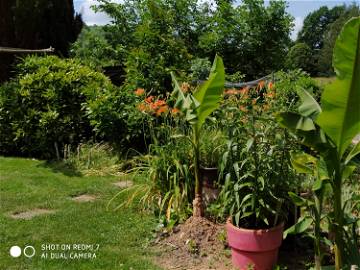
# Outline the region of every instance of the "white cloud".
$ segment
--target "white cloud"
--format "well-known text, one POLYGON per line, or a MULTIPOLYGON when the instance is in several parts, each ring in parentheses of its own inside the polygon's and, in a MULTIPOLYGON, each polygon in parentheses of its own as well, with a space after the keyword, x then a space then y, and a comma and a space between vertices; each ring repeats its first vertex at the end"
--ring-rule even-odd
POLYGON ((302 17, 295 17, 295 21, 294 22, 295 24, 293 32, 292 31, 291 36, 292 40, 296 40, 298 32, 300 31, 303 26, 303 24, 304 18, 302 17))
MULTIPOLYGON (((82 16, 83 21, 88 25, 103 25, 107 24, 111 22, 111 18, 105 13, 101 12, 96 12, 96 13, 92 10, 91 6, 96 5, 99 3, 95 0, 83 0, 82 4, 79 6, 79 10, 78 11, 82 16)), ((114 0, 111 2, 114 2, 119 3, 123 1, 119 0, 114 0)))

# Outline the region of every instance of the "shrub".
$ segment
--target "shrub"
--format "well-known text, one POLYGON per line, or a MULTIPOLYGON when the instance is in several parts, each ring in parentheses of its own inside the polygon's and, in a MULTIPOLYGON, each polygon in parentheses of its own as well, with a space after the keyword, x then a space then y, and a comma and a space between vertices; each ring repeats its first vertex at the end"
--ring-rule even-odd
POLYGON ((312 50, 311 49, 307 44, 303 43, 298 43, 291 47, 286 57, 286 61, 285 64, 288 69, 295 69, 299 68, 311 74, 315 74, 315 65, 314 61, 315 61, 312 50))
POLYGON ((276 103, 279 107, 277 109, 294 111, 297 107, 299 99, 297 93, 297 89, 301 88, 305 89, 313 95, 315 99, 319 101, 323 88, 313 79, 305 72, 298 69, 286 72, 280 71, 275 73, 274 77, 276 85, 276 90, 277 96, 276 103))
POLYGON ((140 97, 135 94, 133 90, 124 87, 120 88, 106 88, 99 94, 98 98, 89 100, 87 105, 88 109, 88 117, 92 126, 98 137, 109 142, 120 152, 125 153, 128 148, 133 148, 142 151, 145 149, 145 143, 149 137, 145 130, 147 131, 146 121, 147 115, 142 113, 138 108, 137 105, 140 101, 140 97))
POLYGON ((96 100, 102 92, 112 88, 111 84, 105 76, 86 67, 73 60, 63 60, 55 56, 39 57, 30 56, 24 59, 17 67, 18 74, 14 81, 0 88, 1 107, 0 118, 2 130, 0 151, 4 154, 19 154, 44 158, 60 157, 64 145, 77 145, 82 141, 90 139, 94 135, 87 116, 89 111, 86 105, 88 100, 96 100))
POLYGON ((18 140, 15 140, 16 132, 16 127, 20 120, 22 112, 19 106, 18 96, 15 93, 15 89, 18 85, 14 82, 9 82, 0 86, 0 154, 5 154, 6 153, 15 155, 20 154, 19 144, 18 140))
POLYGON ((299 184, 289 163, 289 152, 297 147, 292 137, 286 132, 282 132, 280 127, 274 120, 274 114, 278 109, 287 106, 279 96, 279 85, 270 83, 265 88, 265 82, 261 82, 256 88, 244 88, 240 90, 228 90, 220 110, 222 115, 219 125, 226 131, 228 136, 227 149, 220 162, 220 178, 224 183, 217 202, 210 207, 209 212, 221 220, 230 216, 234 217, 234 224, 249 227, 258 228, 275 225, 279 220, 287 218, 286 213, 290 204, 287 192, 291 187, 295 189, 299 184))

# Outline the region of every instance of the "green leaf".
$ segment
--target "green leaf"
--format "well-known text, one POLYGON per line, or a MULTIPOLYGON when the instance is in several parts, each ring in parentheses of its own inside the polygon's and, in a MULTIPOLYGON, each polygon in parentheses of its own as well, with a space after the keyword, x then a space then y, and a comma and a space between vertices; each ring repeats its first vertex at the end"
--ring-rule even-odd
POLYGON ((301 115, 315 120, 321 111, 321 107, 320 106, 310 93, 302 88, 298 88, 297 92, 303 103, 299 106, 298 110, 301 115))
POLYGON ((206 118, 215 110, 219 107, 220 102, 222 93, 223 93, 225 81, 225 72, 223 63, 222 58, 216 55, 211 71, 209 78, 200 88, 197 92, 194 93, 194 98, 198 101, 199 105, 196 110, 197 117, 197 121, 195 125, 197 133, 199 132, 206 118))
POLYGON ((353 138, 359 133, 360 127, 360 112, 359 108, 360 100, 360 17, 352 19, 346 23, 339 36, 334 47, 333 64, 337 77, 334 82, 326 86, 321 100, 322 110, 316 122, 334 142, 338 149, 339 157, 342 157, 353 138))
POLYGON ((356 168, 358 166, 352 165, 346 165, 342 171, 342 180, 345 180, 349 178, 352 174, 356 168))
POLYGON ((286 238, 288 234, 297 234, 302 233, 308 229, 313 222, 313 219, 310 217, 301 217, 296 224, 284 231, 283 236, 284 240, 286 238))
MULTIPOLYGON (((328 159, 326 160, 322 157, 321 156, 317 163, 317 178, 322 181, 324 180, 328 180, 330 179, 329 172, 329 167, 332 164, 331 159, 328 159), (326 163, 328 162, 329 164, 326 163)), ((332 171, 331 167, 330 167, 330 171, 332 171)))
POLYGON ((317 124, 316 126, 311 118, 303 116, 299 114, 290 112, 284 112, 276 115, 276 119, 279 124, 283 127, 288 129, 293 133, 301 137, 302 139, 302 144, 311 147, 320 152, 330 149, 332 146, 327 139, 325 134, 317 124))
POLYGON ((314 167, 317 162, 317 159, 314 157, 308 154, 304 153, 299 153, 291 152, 290 156, 290 160, 293 167, 298 173, 302 173, 314 175, 314 167))
POLYGON ((171 71, 171 75, 174 86, 174 89, 171 95, 171 96, 175 98, 175 103, 174 107, 179 109, 185 116, 187 121, 191 122, 196 121, 197 116, 195 112, 196 109, 199 105, 197 101, 193 98, 191 94, 185 95, 184 94, 181 89, 174 74, 171 71))
POLYGON ((360 154, 360 142, 358 142, 351 150, 347 157, 346 156, 345 164, 348 164, 353 158, 359 154, 360 154))
POLYGON ((314 183, 312 187, 313 192, 314 191, 317 191, 321 189, 322 187, 322 180, 318 179, 314 182, 314 183))
POLYGON ((306 131, 315 130, 316 128, 314 123, 311 118, 302 116, 302 115, 296 113, 288 112, 284 112, 282 113, 278 113, 276 117, 280 125, 294 132, 296 132, 299 130, 306 131))
POLYGON ((295 205, 300 206, 300 207, 305 206, 309 204, 309 201, 308 200, 301 197, 292 192, 290 192, 288 193, 291 199, 295 205))

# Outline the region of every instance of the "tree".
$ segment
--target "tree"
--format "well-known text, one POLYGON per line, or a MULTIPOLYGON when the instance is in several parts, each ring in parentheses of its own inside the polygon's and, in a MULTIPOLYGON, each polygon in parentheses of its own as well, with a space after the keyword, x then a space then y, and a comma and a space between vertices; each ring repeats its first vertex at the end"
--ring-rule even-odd
POLYGON ((300 32, 299 31, 297 42, 302 42, 307 44, 312 50, 319 49, 323 48, 324 39, 324 35, 326 31, 329 24, 333 22, 344 12, 345 6, 337 6, 329 10, 327 6, 322 6, 317 10, 309 14, 304 20, 304 24, 300 32))
POLYGON ((223 57, 227 67, 227 72, 231 74, 237 71, 247 75, 247 79, 269 74, 269 73, 282 67, 284 62, 287 49, 290 44, 290 34, 293 18, 286 11, 286 3, 283 1, 271 1, 268 7, 265 6, 263 1, 256 1, 244 0, 238 7, 234 7, 229 1, 218 1, 218 7, 212 16, 206 32, 200 38, 200 42, 199 46, 205 51, 208 57, 212 57, 217 52, 223 57))
POLYGON ((334 47, 337 36, 340 34, 341 30, 347 21, 353 17, 360 16, 360 10, 358 5, 354 4, 353 5, 347 6, 344 11, 335 21, 328 25, 326 32, 324 34, 324 42, 323 47, 320 52, 318 60, 317 68, 319 72, 319 75, 325 76, 329 76, 334 75, 334 71, 332 65, 332 56, 334 47))
POLYGON ((82 63, 96 69, 101 69, 101 67, 114 65, 121 60, 120 49, 118 50, 112 46, 106 38, 106 33, 103 27, 99 26, 85 26, 82 30, 77 40, 71 45, 70 55, 74 57, 79 59, 82 63))
MULTIPOLYGON (((0 42, 0 46, 14 47, 21 48, 32 49, 47 48, 51 46, 55 49, 57 54, 67 56, 68 54, 69 44, 75 41, 81 29, 82 25, 81 15, 74 15, 73 0, 27 0, 21 1, 1 0, 0 19, 0 31, 2 35, 0 42)), ((0 69, 8 74, 11 64, 14 60, 14 56, 7 56, 8 60, 0 69)), ((7 79, 5 75, 2 80, 7 79)))
POLYGON ((314 74, 314 63, 313 58, 312 51, 308 45, 304 43, 296 43, 289 51, 286 58, 286 67, 289 69, 298 69, 300 68, 305 71, 309 73, 310 75, 314 74))
POLYGON ((270 1, 269 6, 265 7, 264 1, 256 1, 244 0, 238 7, 234 7, 232 0, 218 0, 214 6, 206 2, 198 0, 143 0, 139 1, 125 0, 120 4, 113 3, 108 0, 101 0, 95 10, 105 12, 112 18, 113 24, 104 27, 105 37, 114 49, 121 52, 118 61, 126 63, 126 82, 130 88, 142 87, 155 92, 164 94, 171 87, 169 73, 176 70, 179 76, 185 75, 189 70, 192 58, 212 59, 216 53, 222 56, 226 63, 228 75, 238 72, 245 74, 249 79, 268 74, 283 67, 288 47, 291 41, 290 36, 293 18, 286 11, 286 3, 282 1, 270 1))

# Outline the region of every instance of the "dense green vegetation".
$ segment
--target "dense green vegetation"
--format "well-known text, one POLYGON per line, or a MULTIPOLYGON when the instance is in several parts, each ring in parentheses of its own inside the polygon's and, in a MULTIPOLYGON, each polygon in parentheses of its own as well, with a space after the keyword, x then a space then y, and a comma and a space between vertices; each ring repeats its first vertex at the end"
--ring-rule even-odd
POLYGON ((325 6, 322 7, 315 11, 310 13, 304 20, 304 24, 293 47, 291 48, 287 57, 288 61, 287 68, 301 68, 312 75, 319 76, 329 76, 334 75, 332 63, 332 54, 336 39, 345 23, 351 18, 360 15, 360 11, 359 6, 354 3, 350 5, 336 6, 331 9, 325 6), (303 57, 302 53, 303 53, 307 56, 303 57), (294 62, 291 60, 295 56, 294 62), (304 46, 305 43, 307 47, 304 46))
MULTIPOLYGON (((73 0, 60 1, 52 0, 38 0, 18 1, 6 0, 1 3, 0 15, 1 19, 0 28, 1 35, 0 46, 5 47, 28 49, 43 49, 51 47, 55 49, 55 53, 62 56, 67 56, 69 51, 70 44, 76 41, 78 35, 82 28, 83 24, 80 14, 75 14, 73 0)), ((0 82, 7 80, 12 74, 12 66, 18 55, 8 54, 1 54, 0 73, 0 82)))
MULTIPOLYGON (((84 27, 76 42, 66 34, 63 56, 29 56, 19 59, 12 78, 0 86, 0 155, 45 159, 49 162, 14 158, 0 158, 1 196, 1 235, 7 243, 39 241, 72 241, 79 236, 79 241, 97 241, 105 247, 100 252, 103 259, 94 263, 87 261, 82 264, 83 269, 101 268, 152 269, 152 264, 143 258, 150 253, 140 250, 155 222, 148 214, 153 212, 161 229, 167 232, 191 216, 224 222, 230 217, 233 225, 248 229, 266 229, 285 224, 286 234, 299 234, 314 240, 307 248, 314 249, 314 264, 317 270, 323 265, 332 264, 339 270, 345 265, 359 264, 358 237, 360 203, 358 178, 360 145, 358 141, 360 120, 358 112, 359 92, 360 17, 349 19, 359 15, 359 7, 355 5, 320 8, 307 16, 295 43, 289 40, 294 18, 286 12, 286 1, 244 1, 236 6, 232 0, 218 0, 215 5, 199 0, 125 0, 118 4, 108 0, 99 0, 94 9, 109 15, 113 22, 105 26, 84 27), (25 211, 32 208, 56 209, 52 215, 32 219, 23 223, 9 218, 10 213, 25 211), (119 191, 110 183, 123 174, 134 179, 135 185, 119 191), (86 193, 96 195, 96 201, 78 204, 71 200, 71 196, 86 193), (44 227, 43 231, 27 230, 28 224, 44 227), (310 76, 334 76, 315 80, 310 76), (119 238, 124 238, 124 245, 119 245, 119 238), (81 221, 72 220, 76 214, 81 221), (213 176, 204 176, 211 170, 213 176), (119 210, 115 214, 108 209, 119 210), (140 237, 134 237, 139 229, 140 237)), ((31 267, 80 269, 70 262, 33 260, 31 267)), ((13 18, 21 20, 26 10, 42 1, 33 1, 21 7, 16 4, 13 18)), ((14 268, 11 258, 0 258, 0 262, 10 269, 14 268)), ((72 13, 72 24, 76 22, 72 13)))
POLYGON ((208 3, 201 3, 197 0, 185 1, 159 1, 149 0, 139 1, 127 0, 118 5, 105 0, 95 9, 107 13, 112 19, 114 24, 90 30, 85 29, 79 40, 73 45, 73 55, 86 63, 93 58, 96 64, 102 59, 104 65, 109 64, 109 60, 116 65, 125 65, 126 79, 126 84, 133 88, 141 87, 153 92, 164 94, 171 89, 170 71, 174 71, 179 76, 184 78, 191 67, 191 62, 201 57, 211 61, 216 53, 222 56, 226 65, 228 75, 238 72, 250 79, 266 75, 283 67, 284 60, 290 41, 289 35, 291 30, 293 18, 285 10, 286 4, 282 1, 271 1, 269 6, 265 7, 263 1, 243 1, 242 5, 235 7, 233 1, 218 1, 216 8, 208 3), (97 47, 103 45, 106 49, 99 52, 97 47), (90 40, 95 42, 92 46, 85 46, 90 40), (97 40, 91 37, 96 32, 97 40))

